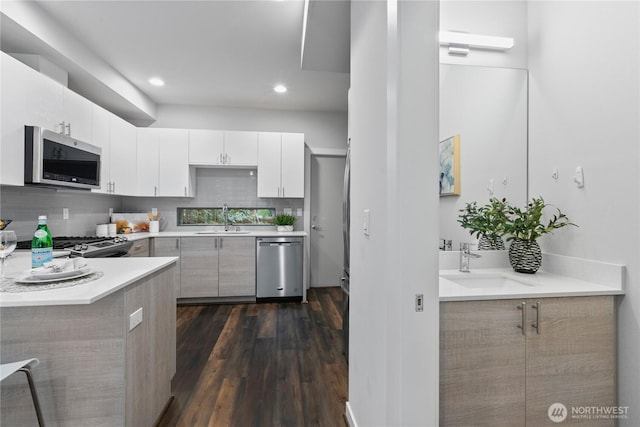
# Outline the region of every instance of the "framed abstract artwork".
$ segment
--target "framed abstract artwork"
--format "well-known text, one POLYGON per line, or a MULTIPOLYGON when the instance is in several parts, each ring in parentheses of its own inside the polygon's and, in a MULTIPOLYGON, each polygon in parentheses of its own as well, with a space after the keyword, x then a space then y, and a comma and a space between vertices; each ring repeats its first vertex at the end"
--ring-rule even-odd
POLYGON ((439 162, 440 166, 439 187, 439 192, 440 196, 460 195, 460 135, 455 135, 444 140, 439 143, 439 162))

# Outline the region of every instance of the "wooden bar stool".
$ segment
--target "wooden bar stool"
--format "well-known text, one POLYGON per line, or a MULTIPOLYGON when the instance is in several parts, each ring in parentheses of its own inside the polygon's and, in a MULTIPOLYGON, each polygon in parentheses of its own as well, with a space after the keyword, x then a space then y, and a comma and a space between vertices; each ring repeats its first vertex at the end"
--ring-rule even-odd
POLYGON ((39 364, 39 360, 35 358, 14 362, 0 364, 0 382, 14 373, 20 371, 24 372, 27 378, 38 421, 40 427, 44 427, 44 424, 40 407, 36 391, 31 372, 31 369, 35 367, 39 364))

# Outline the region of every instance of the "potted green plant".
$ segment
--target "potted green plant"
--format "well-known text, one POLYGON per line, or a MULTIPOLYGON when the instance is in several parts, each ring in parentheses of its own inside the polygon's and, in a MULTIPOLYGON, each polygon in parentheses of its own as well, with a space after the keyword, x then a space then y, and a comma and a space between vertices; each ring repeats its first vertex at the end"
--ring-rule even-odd
POLYGON ((296 221, 296 217, 286 214, 280 214, 275 217, 274 224, 276 225, 277 231, 293 231, 293 227, 296 221))
POLYGON ((512 242, 509 248, 509 258, 512 268, 517 272, 533 274, 541 267, 542 255, 537 239, 543 235, 552 232, 557 229, 570 225, 575 226, 560 209, 547 221, 543 221, 544 209, 548 206, 541 197, 531 199, 526 208, 522 209, 510 205, 507 215, 507 220, 505 224, 505 231, 510 236, 506 239, 512 242))
POLYGON ((458 221, 462 227, 468 230, 472 236, 476 236, 479 240, 478 245, 478 249, 483 250, 504 250, 505 246, 502 237, 505 233, 505 228, 508 206, 505 199, 500 200, 496 198, 491 198, 489 202, 482 206, 478 206, 477 202, 466 203, 465 208, 459 210, 460 213, 458 221))

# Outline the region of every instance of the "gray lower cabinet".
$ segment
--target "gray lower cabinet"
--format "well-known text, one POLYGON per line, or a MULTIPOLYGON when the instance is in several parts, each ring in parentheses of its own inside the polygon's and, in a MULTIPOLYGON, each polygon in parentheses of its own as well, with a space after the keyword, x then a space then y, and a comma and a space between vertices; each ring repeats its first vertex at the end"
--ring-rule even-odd
MULTIPOLYGON (((160 237, 162 238, 155 237, 151 246, 151 256, 158 257, 181 257, 180 243, 181 239, 178 237, 160 237)), ((180 298, 181 276, 181 262, 177 262, 175 270, 174 292, 176 298, 180 298)))
POLYGON ((256 278, 255 237, 219 237, 219 270, 218 274, 219 286, 219 296, 223 297, 228 296, 256 296, 256 278))
POLYGON ((616 406, 616 305, 614 296, 575 297, 479 301, 444 302, 440 304, 440 426, 472 425, 477 426, 555 426, 562 415, 567 416, 561 425, 602 426, 614 426, 616 420, 599 417, 586 418, 572 413, 573 408, 610 408, 616 406), (562 403, 566 409, 555 412, 556 419, 547 412, 553 403, 562 403))
POLYGON ((176 238, 154 238, 154 256, 180 256, 178 279, 179 286, 176 296, 180 298, 248 297, 256 296, 255 284, 256 280, 255 271, 255 237, 242 237, 196 236, 176 238))
POLYGON ((133 242, 131 247, 127 254, 130 257, 150 257, 150 252, 149 239, 140 239, 133 242))
POLYGON ((218 282, 218 237, 181 237, 181 283, 180 298, 207 297, 216 297, 219 295, 218 282))

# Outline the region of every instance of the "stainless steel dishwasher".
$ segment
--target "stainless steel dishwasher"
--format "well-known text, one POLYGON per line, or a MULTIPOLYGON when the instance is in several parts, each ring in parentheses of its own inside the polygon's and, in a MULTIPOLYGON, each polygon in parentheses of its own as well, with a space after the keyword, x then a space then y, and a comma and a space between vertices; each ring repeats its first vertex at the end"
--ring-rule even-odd
POLYGON ((298 237, 256 238, 256 294, 257 298, 293 298, 302 297, 303 283, 303 237, 298 237))

